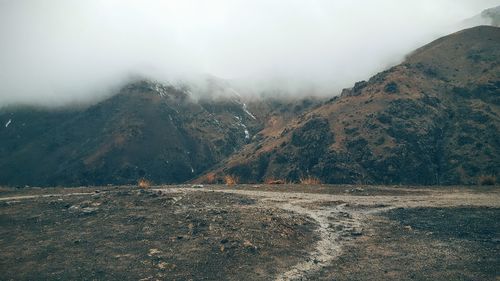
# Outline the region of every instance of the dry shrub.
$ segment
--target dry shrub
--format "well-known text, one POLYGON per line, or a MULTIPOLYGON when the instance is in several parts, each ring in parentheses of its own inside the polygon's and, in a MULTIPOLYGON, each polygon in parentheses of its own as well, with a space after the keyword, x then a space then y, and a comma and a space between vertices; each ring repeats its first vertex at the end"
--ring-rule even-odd
POLYGON ((286 184, 286 181, 282 180, 271 179, 267 179, 266 181, 265 179, 265 184, 274 185, 279 185, 286 184))
POLYGON ((320 179, 315 177, 309 176, 310 177, 300 178, 300 184, 309 185, 317 185, 321 184, 321 180, 320 179))
POLYGON ((495 185, 496 183, 496 176, 490 175, 484 175, 479 177, 479 184, 484 186, 485 185, 495 185))
POLYGON ((139 188, 143 189, 147 189, 151 186, 151 182, 148 180, 144 178, 142 178, 138 180, 138 184, 137 182, 139 188))
POLYGON ((225 177, 224 175, 224 180, 227 186, 228 185, 233 185, 238 184, 239 179, 236 177, 232 175, 226 175, 225 177))
POLYGON ((205 179, 205 183, 210 184, 214 184, 216 181, 216 177, 215 173, 210 173, 206 175, 205 179))

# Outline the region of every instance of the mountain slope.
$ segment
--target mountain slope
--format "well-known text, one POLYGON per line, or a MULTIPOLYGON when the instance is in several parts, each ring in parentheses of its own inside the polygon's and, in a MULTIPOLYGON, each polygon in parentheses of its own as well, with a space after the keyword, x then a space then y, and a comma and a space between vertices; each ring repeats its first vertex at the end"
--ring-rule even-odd
MULTIPOLYGON (((151 81, 137 81, 126 86, 118 93, 108 99, 84 109, 67 108, 50 110, 33 107, 7 108, 0 110, 0 144, 0 184, 15 185, 63 186, 118 184, 132 184, 142 177, 157 183, 182 183, 209 169, 250 142, 254 132, 261 130, 265 121, 274 110, 287 102, 281 101, 266 107, 267 101, 257 100, 247 106, 238 92, 221 82, 212 79, 210 86, 201 94, 202 98, 196 99, 188 86, 165 85, 151 81), (256 109, 254 114, 249 111, 256 109)), ((309 109, 305 106, 300 108, 297 114, 309 109)))
POLYGON ((213 171, 216 175, 232 174, 244 182, 257 182, 273 179, 284 179, 296 181, 303 177, 313 176, 329 183, 392 183, 415 184, 465 184, 476 183, 480 175, 499 175, 500 165, 500 27, 481 26, 453 34, 435 41, 414 52, 404 63, 376 75, 368 81, 358 82, 353 88, 344 90, 341 96, 333 99, 305 115, 295 119, 273 137, 245 146, 242 152, 229 158, 220 168, 213 171))
POLYGON ((213 113, 208 109, 209 101, 203 107, 201 103, 192 100, 186 90, 151 82, 141 81, 127 86, 116 95, 98 104, 85 109, 46 110, 28 108, 18 108, 4 109, 0 114, 0 120, 11 120, 9 125, 0 128, 0 182, 4 184, 55 185, 77 185, 117 183, 133 183, 143 176, 159 183, 184 182, 232 153, 248 141, 249 136, 244 123, 253 121, 241 106, 235 105, 213 113))

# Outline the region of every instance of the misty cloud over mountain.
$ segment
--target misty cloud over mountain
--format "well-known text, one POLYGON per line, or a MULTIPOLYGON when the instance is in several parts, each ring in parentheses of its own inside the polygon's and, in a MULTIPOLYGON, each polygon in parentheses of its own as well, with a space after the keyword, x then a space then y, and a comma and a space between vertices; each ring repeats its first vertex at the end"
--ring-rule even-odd
POLYGON ((390 0, 364 1, 297 1, 241 1, 227 0, 205 1, 188 0, 176 1, 134 1, 20 0, 12 1, 0 0, 0 106, 21 103, 59 105, 74 102, 88 102, 106 95, 133 77, 146 77, 159 80, 181 81, 197 81, 209 74, 226 80, 251 93, 259 90, 276 88, 295 93, 337 95, 339 90, 403 60, 405 56, 415 48, 436 38, 459 29, 461 21, 500 3, 492 0, 439 0, 406 1, 390 0))

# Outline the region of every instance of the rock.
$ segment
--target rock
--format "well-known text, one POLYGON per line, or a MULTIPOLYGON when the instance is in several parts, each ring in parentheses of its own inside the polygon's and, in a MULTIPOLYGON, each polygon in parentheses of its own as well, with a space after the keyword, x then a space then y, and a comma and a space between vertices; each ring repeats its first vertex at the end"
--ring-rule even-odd
POLYGON ((247 250, 252 253, 256 252, 257 248, 256 246, 251 243, 252 242, 248 240, 244 240, 243 245, 245 248, 247 250))
POLYGON ((176 265, 174 264, 170 264, 166 262, 159 262, 161 263, 157 263, 159 264, 157 265, 159 269, 163 269, 172 270, 176 268, 176 265))
POLYGON ((99 208, 95 207, 83 207, 83 208, 77 205, 73 205, 68 208, 69 211, 80 214, 87 215, 93 214, 96 213, 99 208))
POLYGON ((148 256, 155 256, 161 254, 161 251, 159 249, 153 248, 149 250, 148 256))
POLYGON ((195 188, 202 188, 205 186, 201 184, 195 184, 190 187, 195 188))
POLYGON ((92 214, 94 214, 98 209, 99 208, 91 207, 85 207, 87 208, 82 208, 81 211, 82 213, 87 215, 92 214))
POLYGON ((363 233, 361 229, 354 229, 351 231, 351 235, 354 236, 359 236, 363 235, 363 233))
POLYGON ((68 208, 68 209, 72 211, 75 211, 79 209, 79 206, 75 205, 73 205, 68 208))

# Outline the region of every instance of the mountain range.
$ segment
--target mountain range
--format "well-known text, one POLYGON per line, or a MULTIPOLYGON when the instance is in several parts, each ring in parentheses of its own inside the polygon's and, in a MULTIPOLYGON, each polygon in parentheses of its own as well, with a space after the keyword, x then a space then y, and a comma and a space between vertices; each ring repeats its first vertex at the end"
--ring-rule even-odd
POLYGON ((189 85, 175 85, 148 80, 132 81, 108 99, 90 106, 47 109, 30 106, 0 108, 0 185, 74 186, 80 185, 131 184, 142 178, 158 183, 207 182, 222 182, 228 175, 245 184, 277 180, 297 182, 305 178, 313 178, 325 183, 410 184, 428 185, 475 184, 480 176, 500 174, 500 28, 492 26, 477 26, 439 39, 413 52, 403 62, 329 98, 249 98, 241 95, 227 83, 214 80, 211 91, 218 94, 195 97, 189 85))

